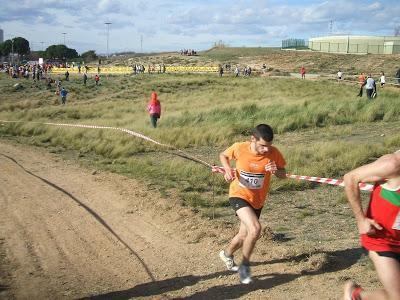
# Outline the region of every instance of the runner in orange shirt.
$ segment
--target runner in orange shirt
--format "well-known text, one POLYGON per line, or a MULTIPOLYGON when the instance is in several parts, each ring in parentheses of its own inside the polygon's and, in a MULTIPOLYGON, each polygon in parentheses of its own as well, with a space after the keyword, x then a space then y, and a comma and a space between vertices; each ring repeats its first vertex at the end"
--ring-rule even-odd
POLYGON ((235 143, 230 147, 220 154, 220 159, 225 171, 224 177, 227 182, 230 182, 229 197, 229 201, 240 221, 240 227, 239 231, 231 241, 227 248, 219 253, 220 258, 224 261, 228 269, 232 271, 239 271, 240 281, 246 285, 252 282, 250 270, 250 257, 257 241, 260 235, 261 229, 259 218, 269 190, 271 175, 273 174, 280 178, 286 178, 285 161, 278 149, 272 146, 273 136, 273 130, 269 125, 261 124, 254 129, 250 142, 235 143), (242 259, 240 267, 236 266, 233 257, 234 252, 242 247, 242 259), (236 161, 236 170, 232 169, 230 163, 231 159, 236 161))
POLYGON ((358 76, 358 80, 360 87, 360 88, 358 96, 361 97, 362 97, 363 92, 363 88, 365 84, 366 77, 365 77, 364 73, 360 73, 359 78, 358 76))

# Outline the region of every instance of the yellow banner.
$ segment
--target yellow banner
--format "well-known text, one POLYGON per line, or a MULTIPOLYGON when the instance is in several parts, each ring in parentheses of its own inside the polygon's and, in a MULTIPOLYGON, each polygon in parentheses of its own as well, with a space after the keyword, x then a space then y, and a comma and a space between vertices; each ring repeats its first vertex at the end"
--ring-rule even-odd
MULTIPOLYGON (((116 66, 106 67, 88 66, 81 67, 80 73, 84 73, 85 72, 89 74, 133 74, 133 68, 125 66, 116 66)), ((205 73, 218 72, 218 66, 165 66, 165 73, 205 73)), ((53 67, 51 70, 52 73, 63 74, 67 71, 71 74, 75 74, 79 73, 78 67, 74 66, 76 67, 64 68, 53 67)), ((145 73, 159 73, 159 65, 151 66, 145 66, 145 73)))

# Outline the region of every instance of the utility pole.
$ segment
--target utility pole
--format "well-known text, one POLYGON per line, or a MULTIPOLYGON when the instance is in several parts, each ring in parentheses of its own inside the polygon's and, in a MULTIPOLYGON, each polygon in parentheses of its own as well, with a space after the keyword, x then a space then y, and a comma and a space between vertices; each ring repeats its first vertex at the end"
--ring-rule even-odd
POLYGON ((143 35, 141 35, 141 53, 143 53, 143 46, 142 48, 143 42, 143 35))
POLYGON ((104 22, 105 26, 106 24, 107 30, 107 58, 109 58, 109 25, 113 23, 110 22, 104 22))
POLYGON ((44 51, 44 45, 43 47, 44 43, 43 41, 41 42, 40 42, 42 46, 42 51, 44 51))
POLYGON ((66 47, 65 35, 68 34, 64 32, 62 33, 64 37, 64 44, 66 47))
POLYGON ((14 39, 11 39, 12 45, 12 58, 11 56, 12 63, 12 67, 14 64, 14 39))
POLYGON ((331 36, 333 33, 333 20, 330 20, 329 28, 330 34, 331 36))

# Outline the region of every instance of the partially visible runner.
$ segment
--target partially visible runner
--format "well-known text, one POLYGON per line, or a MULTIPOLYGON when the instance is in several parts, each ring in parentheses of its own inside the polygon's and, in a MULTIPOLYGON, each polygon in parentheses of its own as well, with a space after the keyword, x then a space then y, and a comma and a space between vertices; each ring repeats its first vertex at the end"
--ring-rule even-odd
POLYGON ((229 201, 232 207, 240 221, 240 226, 239 231, 233 238, 225 250, 220 251, 219 256, 225 263, 228 270, 239 272, 240 280, 243 284, 248 284, 252 282, 250 267, 250 257, 261 232, 261 227, 259 219, 270 185, 271 175, 273 174, 280 178, 286 178, 285 161, 279 150, 272 145, 273 137, 273 130, 269 125, 261 124, 254 128, 250 141, 235 143, 220 154, 220 160, 225 171, 224 177, 227 182, 231 182, 229 190, 229 201), (234 263, 233 254, 242 247, 242 261, 239 267, 234 263), (236 160, 236 171, 231 167, 230 162, 236 160))
POLYGON ((344 300, 351 300, 369 299, 400 300, 400 150, 392 154, 384 155, 374 162, 360 167, 347 173, 344 177, 345 189, 347 197, 352 209, 357 222, 357 226, 361 237, 361 243, 363 247, 369 251, 369 255, 374 265, 380 280, 384 288, 373 292, 365 292, 359 285, 352 281, 346 282, 344 289, 344 300), (376 182, 371 194, 368 209, 365 213, 361 204, 359 185, 360 182, 376 182))

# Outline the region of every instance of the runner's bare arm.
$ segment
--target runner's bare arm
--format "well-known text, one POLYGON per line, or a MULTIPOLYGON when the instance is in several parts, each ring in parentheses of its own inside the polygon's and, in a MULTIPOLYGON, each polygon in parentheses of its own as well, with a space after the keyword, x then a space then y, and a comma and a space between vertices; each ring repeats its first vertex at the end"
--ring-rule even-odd
POLYGON ((286 175, 286 169, 284 168, 278 168, 276 165, 275 161, 271 161, 265 166, 265 170, 270 172, 279 178, 283 179, 287 178, 286 175))
POLYGON ((396 160, 396 157, 392 154, 386 155, 380 158, 376 161, 370 164, 364 165, 349 172, 344 176, 345 192, 357 222, 357 224, 360 234, 372 234, 377 229, 379 230, 383 228, 373 220, 366 218, 362 207, 359 186, 359 182, 373 182, 382 181, 383 179, 395 177, 399 170, 399 164, 396 160))
POLYGON ((227 182, 231 182, 235 178, 235 174, 232 169, 230 165, 230 161, 228 157, 222 152, 221 152, 219 156, 221 163, 225 171, 224 176, 224 177, 227 182))

